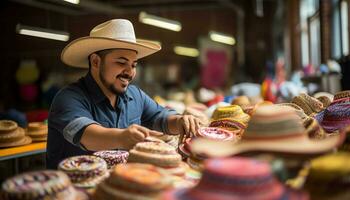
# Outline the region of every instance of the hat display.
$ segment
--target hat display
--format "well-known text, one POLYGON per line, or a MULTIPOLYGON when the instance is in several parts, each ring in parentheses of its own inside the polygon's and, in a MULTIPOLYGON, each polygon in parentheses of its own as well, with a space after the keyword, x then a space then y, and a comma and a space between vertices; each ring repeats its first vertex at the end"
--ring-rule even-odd
POLYGON ((311 161, 309 172, 306 179, 305 185, 305 189, 309 192, 312 199, 329 200, 341 200, 350 199, 350 180, 349 182, 350 174, 350 167, 349 163, 350 157, 350 152, 338 152, 336 153, 330 154, 316 158, 311 161))
POLYGON ((219 159, 211 159, 205 162, 205 168, 203 172, 202 178, 198 184, 198 185, 190 189, 175 190, 171 190, 164 193, 161 199, 164 200, 210 200, 214 199, 217 200, 233 200, 248 199, 252 200, 271 199, 279 200, 286 199, 296 199, 300 200, 304 199, 308 199, 308 195, 302 192, 290 189, 281 184, 272 174, 270 166, 264 162, 246 158, 238 157, 233 158, 219 159))
POLYGON ((296 96, 292 99, 292 103, 296 104, 304 110, 305 114, 309 115, 307 116, 313 115, 323 110, 324 109, 323 104, 323 103, 319 101, 319 100, 306 94, 307 93, 303 93, 298 96, 296 96))
POLYGON ((0 148, 5 147, 11 147, 20 146, 24 145, 29 144, 33 141, 32 140, 31 138, 25 135, 25 132, 23 128, 19 127, 17 123, 13 121, 9 120, 0 120, 0 148))
POLYGON ((244 134, 239 142, 221 141, 199 138, 193 141, 191 145, 191 150, 197 154, 202 154, 212 156, 225 156, 234 155, 246 152, 268 152, 283 153, 299 155, 315 155, 328 152, 341 145, 345 138, 344 132, 321 140, 311 140, 308 136, 307 132, 303 126, 300 119, 294 111, 293 109, 282 108, 278 106, 273 105, 271 106, 263 106, 257 109, 255 113, 252 117, 244 134))
POLYGON ((114 19, 105 22, 94 27, 91 31, 89 36, 79 38, 69 43, 63 50, 61 54, 61 60, 66 64, 75 67, 84 68, 88 68, 88 56, 93 53, 99 51, 109 49, 126 49, 135 50, 137 53, 137 58, 139 59, 154 53, 160 50, 161 48, 158 44, 143 40, 137 40, 135 34, 133 24, 129 20, 123 19, 114 19))
POLYGON ((167 175, 162 169, 150 164, 129 163, 127 164, 117 165, 113 170, 109 178, 108 178, 100 184, 99 184, 93 197, 94 200, 109 199, 130 199, 134 200, 138 199, 147 200, 153 200, 158 198, 162 191, 168 189, 171 185, 170 179, 167 175))
POLYGON ((86 200, 88 199, 88 196, 84 193, 75 189, 72 184, 67 175, 62 172, 58 171, 50 170, 45 170, 43 171, 39 171, 24 173, 13 177, 8 179, 2 183, 2 190, 4 193, 4 199, 12 200, 23 199, 28 200, 49 199, 86 200))
POLYGON ((66 173, 69 177, 72 182, 76 187, 87 188, 95 187, 99 183, 109 175, 107 168, 107 164, 104 159, 95 156, 85 155, 76 156, 65 159, 58 164, 58 169, 66 173))
POLYGON ((47 124, 46 124, 43 122, 31 122, 29 123, 28 124, 27 131, 27 135, 31 137, 34 142, 41 141, 45 141, 47 140, 48 128, 47 124))
POLYGON ((341 92, 336 94, 332 103, 324 110, 316 115, 315 117, 320 124, 324 129, 325 131, 329 133, 338 131, 350 124, 350 91, 343 91, 341 92))
POLYGON ((129 155, 129 153, 128 151, 118 150, 108 150, 104 151, 98 151, 92 154, 105 160, 107 164, 108 169, 110 169, 114 167, 115 165, 119 164, 126 163, 129 155))

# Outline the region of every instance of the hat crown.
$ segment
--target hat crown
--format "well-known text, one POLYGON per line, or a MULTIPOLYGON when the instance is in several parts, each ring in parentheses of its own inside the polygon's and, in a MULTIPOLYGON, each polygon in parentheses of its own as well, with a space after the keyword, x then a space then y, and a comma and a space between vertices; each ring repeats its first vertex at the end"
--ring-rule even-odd
POLYGON ((305 129, 302 124, 301 120, 292 108, 286 107, 282 107, 274 105, 269 106, 263 106, 258 108, 251 118, 248 124, 248 127, 245 132, 245 135, 243 135, 243 139, 262 138, 266 139, 276 137, 296 135, 302 135, 305 133, 305 129))
POLYGON ((132 23, 128 20, 124 19, 114 19, 103 23, 96 26, 91 30, 90 35, 92 37, 99 37, 108 38, 116 40, 126 41, 129 42, 136 43, 136 38, 134 30, 132 23))

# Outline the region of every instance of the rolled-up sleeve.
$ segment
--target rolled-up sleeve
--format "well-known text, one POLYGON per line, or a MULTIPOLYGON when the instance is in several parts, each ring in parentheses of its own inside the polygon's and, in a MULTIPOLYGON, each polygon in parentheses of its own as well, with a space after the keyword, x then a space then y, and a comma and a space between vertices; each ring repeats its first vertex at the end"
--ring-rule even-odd
POLYGON ((84 148, 80 143, 80 139, 84 130, 88 125, 93 124, 99 124, 93 118, 89 109, 88 102, 87 104, 86 99, 82 98, 82 95, 73 91, 66 90, 65 92, 57 95, 54 100, 51 106, 50 114, 49 119, 49 126, 59 132, 62 133, 65 139, 72 144, 81 147, 83 150, 84 148))
POLYGON ((168 124, 167 120, 169 115, 177 115, 178 113, 174 110, 165 108, 159 105, 146 94, 141 90, 140 89, 141 98, 143 101, 142 123, 142 125, 152 129, 166 133, 170 133, 168 128, 168 124))

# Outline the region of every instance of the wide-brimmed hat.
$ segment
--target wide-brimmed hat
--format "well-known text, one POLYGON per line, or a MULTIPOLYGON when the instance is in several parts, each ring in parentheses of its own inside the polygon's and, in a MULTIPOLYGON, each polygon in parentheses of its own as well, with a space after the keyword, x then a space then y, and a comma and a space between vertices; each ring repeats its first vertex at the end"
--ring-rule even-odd
POLYGON ((324 110, 316 115, 315 117, 322 127, 324 128, 326 132, 330 133, 341 130, 343 128, 349 125, 350 125, 350 91, 343 91, 336 94, 332 103, 324 110))
POLYGON ((204 170, 202 178, 198 184, 198 185, 191 189, 171 190, 167 192, 162 196, 162 200, 224 200, 233 200, 248 199, 253 200, 272 199, 276 200, 289 199, 300 199, 298 200, 308 199, 308 195, 302 192, 289 189, 280 183, 273 175, 270 167, 268 163, 247 158, 235 157, 236 158, 216 159, 211 159, 205 162, 204 170))
POLYGON ((212 118, 212 120, 209 126, 212 127, 220 127, 229 130, 235 130, 239 129, 242 130, 246 128, 250 117, 248 114, 244 113, 241 107, 237 105, 229 105, 231 106, 219 107, 214 111, 212 118))
POLYGON ((157 44, 143 40, 137 40, 135 35, 134 30, 132 23, 128 20, 124 19, 113 19, 98 25, 92 29, 89 36, 79 38, 69 43, 63 50, 61 56, 61 60, 66 64, 75 67, 88 68, 88 56, 93 53, 99 51, 109 49, 126 49, 135 50, 137 53, 137 59, 147 56, 156 52, 162 48, 157 44))
POLYGON ((308 137, 308 133, 303 126, 301 120, 292 108, 276 106, 272 105, 273 106, 264 106, 257 109, 249 122, 248 127, 243 135, 241 140, 238 143, 221 141, 207 140, 200 138, 193 141, 191 145, 191 151, 197 154, 202 154, 210 156, 225 156, 234 155, 247 152, 270 152, 301 155, 316 155, 330 151, 342 144, 345 138, 344 132, 326 138, 321 140, 312 140, 308 137))
POLYGON ((59 171, 53 170, 43 170, 41 171, 37 171, 29 172, 17 175, 8 179, 2 183, 2 190, 4 194, 4 198, 0 198, 3 199, 25 199, 29 200, 48 199, 66 199, 85 200, 89 199, 88 195, 74 188, 68 176, 64 173, 59 171))

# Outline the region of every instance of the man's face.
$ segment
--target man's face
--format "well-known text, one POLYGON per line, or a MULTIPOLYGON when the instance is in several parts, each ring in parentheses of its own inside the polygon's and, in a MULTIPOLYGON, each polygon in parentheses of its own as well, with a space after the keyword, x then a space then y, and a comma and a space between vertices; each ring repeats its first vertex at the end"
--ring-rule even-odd
POLYGON ((116 49, 111 51, 105 55, 104 60, 101 60, 99 70, 99 77, 103 85, 111 92, 115 94, 121 94, 125 92, 129 83, 133 80, 136 75, 137 54, 135 51, 131 50, 116 49))

